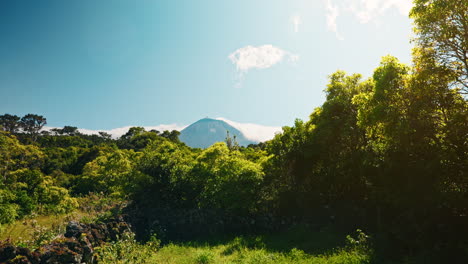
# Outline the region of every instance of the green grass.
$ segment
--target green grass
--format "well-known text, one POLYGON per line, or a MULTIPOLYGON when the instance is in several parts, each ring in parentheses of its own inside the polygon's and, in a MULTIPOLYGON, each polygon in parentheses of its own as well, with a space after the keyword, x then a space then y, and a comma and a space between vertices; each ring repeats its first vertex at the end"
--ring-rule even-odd
MULTIPOLYGON (((279 264, 286 263, 333 263, 348 264, 369 263, 371 258, 371 252, 365 244, 359 244, 353 239, 346 239, 346 234, 327 229, 313 231, 303 226, 298 226, 287 231, 271 234, 243 236, 220 236, 209 239, 203 239, 187 242, 174 242, 161 247, 156 239, 144 244, 138 243, 131 234, 117 241, 96 249, 100 263, 178 263, 184 264, 239 263, 279 264)), ((19 221, 6 227, 0 235, 0 239, 11 238, 16 242, 27 241, 35 241, 30 246, 37 245, 37 241, 45 242, 55 234, 53 230, 57 231, 65 226, 66 222, 72 219, 79 219, 90 217, 87 213, 77 211, 72 214, 64 215, 37 216, 29 219, 19 221)))
POLYGON ((371 253, 365 245, 345 244, 346 238, 342 235, 338 240, 338 234, 328 230, 313 232, 299 226, 286 232, 268 235, 228 237, 180 243, 171 243, 160 248, 148 244, 144 245, 139 244, 132 239, 125 239, 101 248, 99 252, 101 263, 178 263, 182 264, 239 263, 271 264, 294 263, 334 263, 347 264, 370 263, 371 253))
POLYGON ((171 244, 164 247, 149 258, 147 263, 196 263, 200 264, 219 263, 263 263, 267 264, 282 263, 347 263, 351 264, 358 263, 369 263, 370 256, 357 250, 351 250, 339 249, 327 254, 319 254, 315 255, 306 253, 299 249, 294 248, 287 252, 272 251, 265 248, 261 248, 237 247, 236 240, 227 244, 214 246, 202 246, 198 247, 183 245, 177 245, 171 244), (236 249, 232 250, 233 245, 236 249))
POLYGON ((78 197, 79 207, 72 212, 65 214, 57 215, 53 214, 49 215, 42 215, 32 214, 22 219, 17 220, 10 224, 0 226, 0 241, 8 239, 15 243, 37 244, 38 240, 44 240, 46 236, 52 237, 53 236, 64 232, 68 222, 72 220, 88 223, 94 222, 99 218, 112 215, 114 210, 119 210, 126 201, 106 197, 101 194, 90 194, 83 197, 78 197))
POLYGON ((58 228, 63 225, 70 219, 75 219, 80 218, 80 213, 73 213, 75 214, 59 215, 55 215, 35 216, 24 219, 18 220, 10 224, 4 226, 0 234, 0 240, 10 239, 14 241, 23 240, 30 240, 35 239, 35 234, 39 231, 49 230, 58 228))

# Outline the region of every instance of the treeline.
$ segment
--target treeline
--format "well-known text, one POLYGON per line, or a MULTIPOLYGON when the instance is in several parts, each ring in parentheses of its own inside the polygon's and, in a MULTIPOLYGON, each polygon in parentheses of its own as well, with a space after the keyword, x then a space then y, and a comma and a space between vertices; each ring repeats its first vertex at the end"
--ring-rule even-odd
POLYGON ((74 197, 93 192, 101 192, 111 197, 131 200, 134 207, 142 210, 160 208, 171 210, 213 210, 233 215, 271 215, 296 217, 344 228, 361 228, 373 234, 376 247, 396 257, 426 254, 434 262, 445 252, 450 259, 467 257, 468 210, 468 104, 466 99, 468 70, 467 54, 468 46, 468 5, 467 1, 417 0, 411 14, 414 20, 416 35, 412 66, 404 65, 391 55, 384 57, 371 78, 339 71, 330 75, 326 90, 326 101, 312 113, 307 121, 296 120, 294 127, 287 127, 271 141, 241 148, 228 136, 225 143, 218 143, 206 149, 193 149, 180 142, 177 131, 147 131, 139 127, 132 128, 120 138, 112 139, 109 134, 83 135, 73 126, 41 134, 37 128, 46 121, 43 117, 33 122, 32 130, 25 129, 18 117, 13 126, 6 122, 11 116, 4 115, 1 120, 4 131, 0 133, 0 223, 6 223, 32 212, 61 212, 74 209, 74 197))
MULTIPOLYGON (((265 181, 270 182, 268 193, 275 193, 276 211, 283 214, 305 215, 312 216, 323 210, 332 216, 332 221, 341 226, 350 224, 372 230, 377 235, 375 239, 392 255, 411 254, 418 250, 425 251, 430 256, 447 253, 445 261, 457 258, 468 259, 466 250, 468 223, 466 219, 468 212, 468 105, 466 96, 468 91, 468 1, 417 0, 410 14, 414 20, 416 37, 413 41, 413 65, 407 66, 390 56, 384 57, 371 78, 365 79, 359 74, 349 74, 339 71, 331 75, 326 90, 326 101, 311 114, 309 121, 296 120, 294 127, 283 127, 283 132, 267 143, 267 151, 272 157, 265 167, 265 181)), ((425 262, 441 260, 436 258, 428 258, 425 262)))
MULTIPOLYGON (((107 171, 101 171, 99 175, 94 178, 89 178, 91 162, 101 161, 111 154, 135 157, 135 151, 139 151, 151 142, 157 139, 178 141, 179 131, 165 131, 161 133, 155 130, 147 131, 140 127, 131 127, 128 132, 118 139, 112 139, 110 134, 101 131, 98 135, 88 135, 80 133, 76 127, 69 126, 47 130, 42 129, 48 120, 43 116, 34 114, 28 114, 21 118, 10 114, 0 115, 0 232, 2 224, 6 224, 34 213, 44 214, 57 213, 64 213, 74 210, 78 205, 75 198, 93 192, 102 192, 109 195, 116 184, 111 179, 122 175, 109 175, 107 171)), ((127 198, 128 194, 119 194, 117 198, 127 198)), ((125 162, 137 162, 133 158, 125 162)), ((116 168, 117 172, 121 172, 120 168, 116 168)), ((123 165, 119 163, 115 166, 123 165)))

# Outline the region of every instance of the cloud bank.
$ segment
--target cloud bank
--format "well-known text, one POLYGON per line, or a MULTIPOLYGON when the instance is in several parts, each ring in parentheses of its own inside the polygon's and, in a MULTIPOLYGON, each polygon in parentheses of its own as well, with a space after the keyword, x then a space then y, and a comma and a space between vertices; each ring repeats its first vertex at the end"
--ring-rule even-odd
POLYGON ((412 7, 412 0, 323 0, 325 4, 327 24, 328 30, 336 33, 338 39, 343 39, 339 33, 337 25, 337 17, 344 12, 348 12, 357 18, 360 23, 365 24, 373 21, 384 14, 388 10, 392 8, 396 8, 402 16, 407 16, 412 7))
POLYGON ((397 9, 401 15, 408 16, 409 12, 412 7, 412 0, 355 0, 349 2, 348 7, 351 12, 357 17, 360 23, 367 23, 373 20, 382 15, 384 12, 393 7, 397 9))
POLYGON ((216 120, 221 120, 236 128, 243 133, 246 138, 253 141, 259 142, 263 142, 272 139, 276 133, 283 131, 281 127, 270 126, 266 126, 252 123, 241 123, 229 120, 225 118, 220 117, 216 120))

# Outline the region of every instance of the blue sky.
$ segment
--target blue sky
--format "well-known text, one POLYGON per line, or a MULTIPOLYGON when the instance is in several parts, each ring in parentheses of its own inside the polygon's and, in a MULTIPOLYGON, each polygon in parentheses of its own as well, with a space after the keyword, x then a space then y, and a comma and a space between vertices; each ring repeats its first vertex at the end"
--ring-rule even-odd
POLYGON ((128 126, 154 126, 165 124, 187 125, 203 117, 221 117, 241 123, 248 123, 275 127, 292 124, 295 118, 307 119, 312 110, 323 103, 327 76, 340 68, 350 73, 358 72, 368 77, 384 55, 391 54, 410 64, 411 44, 411 21, 407 16, 411 0, 292 0, 178 1, 172 0, 148 1, 91 0, 71 1, 49 0, 39 1, 7 0, 0 2, 0 89, 1 99, 0 112, 21 115, 35 113, 46 116, 49 126, 71 125, 93 130, 106 130, 128 126))

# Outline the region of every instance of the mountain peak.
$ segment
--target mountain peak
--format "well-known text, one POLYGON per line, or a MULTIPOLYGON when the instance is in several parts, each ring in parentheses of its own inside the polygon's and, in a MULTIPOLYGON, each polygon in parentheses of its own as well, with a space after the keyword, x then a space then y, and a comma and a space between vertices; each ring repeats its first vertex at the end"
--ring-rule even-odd
POLYGON ((242 146, 246 146, 255 142, 249 140, 243 135, 241 131, 222 120, 214 119, 206 117, 199 120, 190 125, 181 131, 180 140, 186 144, 191 147, 202 148, 206 148, 217 142, 223 142, 227 136, 227 132, 229 132, 230 136, 235 137, 238 144, 242 146))
POLYGON ((204 117, 206 118, 203 118, 195 122, 194 124, 196 123, 203 122, 207 122, 218 121, 217 119, 213 119, 208 117, 204 117))

